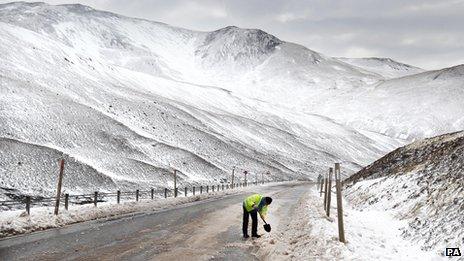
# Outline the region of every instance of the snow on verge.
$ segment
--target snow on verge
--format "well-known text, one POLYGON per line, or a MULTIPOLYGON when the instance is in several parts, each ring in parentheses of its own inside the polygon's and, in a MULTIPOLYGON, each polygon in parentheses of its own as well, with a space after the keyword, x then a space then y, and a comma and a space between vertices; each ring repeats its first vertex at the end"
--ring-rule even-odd
POLYGON ((386 211, 399 220, 405 222, 402 228, 402 236, 406 239, 414 242, 424 250, 443 255, 446 248, 458 247, 462 250, 464 246, 464 174, 464 131, 460 132, 447 134, 415 142, 391 152, 345 180, 347 187, 345 191, 345 196, 357 209, 386 211))
POLYGON ((347 243, 343 244, 338 241, 338 231, 336 215, 336 204, 331 209, 331 217, 327 219, 323 207, 323 199, 316 190, 312 189, 309 194, 301 199, 292 217, 288 219, 286 225, 281 225, 282 229, 263 240, 258 253, 263 260, 441 260, 441 257, 432 252, 425 252, 411 242, 402 238, 400 229, 404 224, 394 218, 386 212, 373 210, 363 211, 353 209, 350 204, 344 201, 344 220, 347 243))

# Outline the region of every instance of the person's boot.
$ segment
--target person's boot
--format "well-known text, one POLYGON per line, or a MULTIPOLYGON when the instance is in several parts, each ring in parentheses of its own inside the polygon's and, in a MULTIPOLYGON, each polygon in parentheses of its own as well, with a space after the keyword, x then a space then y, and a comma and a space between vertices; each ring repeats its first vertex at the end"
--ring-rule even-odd
POLYGON ((243 238, 247 239, 245 238, 249 238, 249 235, 248 234, 244 234, 243 237, 243 238))
POLYGON ((256 235, 252 235, 252 237, 256 238, 260 238, 262 236, 257 234, 256 235))

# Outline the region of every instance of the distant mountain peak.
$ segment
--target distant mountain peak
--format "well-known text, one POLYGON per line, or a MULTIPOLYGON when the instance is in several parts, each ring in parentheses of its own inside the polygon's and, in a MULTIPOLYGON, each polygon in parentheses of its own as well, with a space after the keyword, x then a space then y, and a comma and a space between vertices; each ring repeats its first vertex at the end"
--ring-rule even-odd
POLYGON ((77 3, 75 4, 65 4, 59 5, 57 6, 62 6, 68 8, 68 10, 79 11, 95 11, 97 10, 89 6, 77 3))
POLYGON ((242 28, 235 26, 229 26, 210 32, 205 39, 205 43, 209 43, 217 39, 224 37, 241 37, 241 39, 235 39, 244 41, 249 44, 258 44, 263 46, 267 49, 272 49, 276 46, 284 42, 272 35, 266 32, 259 29, 248 29, 242 28))
POLYGON ((341 57, 336 59, 338 59, 344 62, 375 73, 381 75, 386 78, 396 78, 419 73, 424 72, 422 68, 417 67, 407 64, 396 61, 390 58, 377 57, 357 58, 349 58, 341 57))
POLYGON ((259 61, 263 57, 273 52, 277 46, 283 43, 280 39, 259 29, 246 29, 233 26, 229 26, 210 32, 208 32, 202 43, 196 51, 195 54, 213 64, 223 61, 229 60, 235 62, 242 63, 240 62, 247 63, 252 60, 259 61))
POLYGON ((421 69, 418 67, 414 66, 397 61, 390 58, 378 57, 369 57, 367 58, 363 58, 366 59, 375 60, 391 64, 399 65, 404 67, 413 68, 417 68, 421 69))

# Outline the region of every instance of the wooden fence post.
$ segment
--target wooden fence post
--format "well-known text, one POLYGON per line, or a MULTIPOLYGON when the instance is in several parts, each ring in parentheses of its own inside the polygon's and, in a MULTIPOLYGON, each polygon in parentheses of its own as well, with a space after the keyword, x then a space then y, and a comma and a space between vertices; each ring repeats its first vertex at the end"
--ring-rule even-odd
POLYGON ((26 211, 29 216, 30 214, 30 208, 31 198, 30 196, 26 196, 26 211))
POLYGON ((120 200, 121 192, 119 189, 117 192, 117 204, 120 204, 120 200))
POLYGON ((187 187, 185 187, 184 190, 184 196, 187 197, 187 187))
POLYGON ((325 176, 324 181, 324 209, 326 212, 327 202, 327 194, 328 188, 327 190, 328 184, 328 172, 325 176))
POLYGON ((151 198, 153 201, 154 197, 154 190, 152 187, 151 192, 151 198))
POLYGON ((231 183, 233 189, 234 186, 234 179, 235 165, 232 170, 232 176, 231 183))
POLYGON ((164 197, 167 198, 167 192, 168 192, 167 188, 164 188, 164 197))
POLYGON ((200 194, 202 194, 203 188, 202 184, 200 187, 200 194))
POLYGON ((136 201, 139 201, 139 191, 137 188, 136 193, 136 201))
POLYGON ((325 181, 324 177, 321 178, 320 191, 320 196, 322 196, 323 190, 324 181, 325 181))
POLYGON ((331 196, 332 180, 333 168, 329 168, 329 175, 328 184, 327 201, 327 216, 330 217, 330 212, 331 200, 331 196))
POLYGON ((69 194, 67 192, 65 195, 65 210, 68 210, 69 194))
POLYGON ((212 185, 212 192, 216 191, 215 190, 215 185, 212 185))
POLYGON ((345 237, 344 230, 343 217, 342 198, 342 194, 341 190, 342 190, 341 184, 340 163, 335 163, 335 177, 336 183, 337 203, 337 209, 338 223, 339 237, 339 241, 345 243, 345 237))
POLYGON ((60 162, 60 170, 58 180, 57 191, 55 207, 54 214, 57 215, 58 215, 59 210, 60 198, 61 194, 62 182, 64 171, 64 159, 61 159, 60 162))
POLYGON ((174 197, 177 197, 177 170, 174 169, 174 197))
POLYGON ((209 191, 209 185, 207 185, 206 188, 206 193, 210 192, 209 191))
POLYGON ((96 207, 97 206, 98 192, 96 192, 98 191, 94 192, 94 206, 96 207))

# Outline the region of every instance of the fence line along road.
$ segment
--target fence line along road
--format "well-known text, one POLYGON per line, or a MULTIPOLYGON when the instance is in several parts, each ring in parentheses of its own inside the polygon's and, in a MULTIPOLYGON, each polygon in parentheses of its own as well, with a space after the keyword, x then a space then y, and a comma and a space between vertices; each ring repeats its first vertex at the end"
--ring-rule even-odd
MULTIPOLYGON (((40 197, 23 196, 16 199, 6 200, 0 201, 0 211, 19 210, 24 209, 29 216, 32 207, 36 206, 41 207, 50 207, 55 206, 55 215, 57 215, 60 207, 64 202, 64 207, 67 211, 70 204, 79 205, 92 204, 96 207, 99 202, 107 202, 115 199, 118 205, 123 201, 137 201, 148 198, 152 200, 156 198, 161 198, 176 197, 181 194, 185 196, 207 193, 232 189, 271 182, 262 178, 261 182, 242 182, 231 184, 212 184, 184 187, 183 194, 177 186, 177 170, 174 170, 174 182, 175 186, 173 189, 160 187, 158 189, 152 188, 149 190, 119 191, 111 192, 102 192, 96 191, 92 193, 84 194, 76 194, 72 195, 67 193, 61 193, 61 185, 63 181, 64 164, 64 160, 60 160, 60 172, 58 180, 57 192, 56 197, 40 197)), ((286 181, 288 180, 282 179, 278 181, 286 181)))
MULTIPOLYGON (((174 189, 163 188, 159 189, 141 190, 129 191, 103 192, 94 191, 94 193, 86 194, 68 194, 60 195, 64 200, 59 202, 61 207, 64 203, 64 207, 67 211, 70 204, 78 205, 93 204, 96 206, 102 202, 107 202, 114 199, 118 205, 122 202, 133 201, 137 202, 143 199, 152 199, 150 200, 180 196, 181 195, 185 197, 227 190, 250 186, 250 184, 242 183, 237 183, 232 186, 228 184, 208 185, 204 185, 188 187, 184 187, 183 194, 177 187, 177 193, 174 193, 174 189)), ((33 198, 30 196, 25 196, 24 198, 15 200, 8 200, 0 201, 0 211, 19 210, 18 206, 23 206, 27 214, 30 214, 31 209, 35 206, 44 207, 50 207, 55 206, 56 197, 43 197, 33 198)), ((271 181, 266 181, 260 184, 267 183, 271 181)))
MULTIPOLYGON (((64 204, 64 208, 68 210, 70 204, 79 205, 92 204, 96 207, 99 202, 106 202, 114 200, 119 204, 123 201, 138 201, 144 199, 149 199, 175 197, 181 194, 186 197, 190 195, 202 194, 217 191, 222 191, 242 187, 246 187, 250 185, 256 185, 271 182, 270 180, 264 180, 264 175, 261 175, 262 179, 259 183, 257 179, 255 182, 241 182, 230 184, 212 184, 184 187, 182 192, 177 186, 177 174, 178 170, 173 169, 174 179, 174 188, 170 189, 165 187, 152 188, 149 190, 121 191, 109 192, 101 192, 97 191, 87 194, 70 194, 61 192, 61 187, 63 182, 64 166, 64 161, 62 158, 59 162, 60 167, 59 172, 56 197, 38 197, 24 196, 9 200, 0 201, 0 211, 19 210, 24 209, 29 216, 33 206, 48 207, 55 206, 55 216, 59 211, 59 207, 64 204)), ((236 167, 234 167, 231 172, 234 173, 236 167)), ((271 174, 267 170, 266 175, 271 174)), ((284 179, 279 180, 280 181, 289 181, 284 179)))

